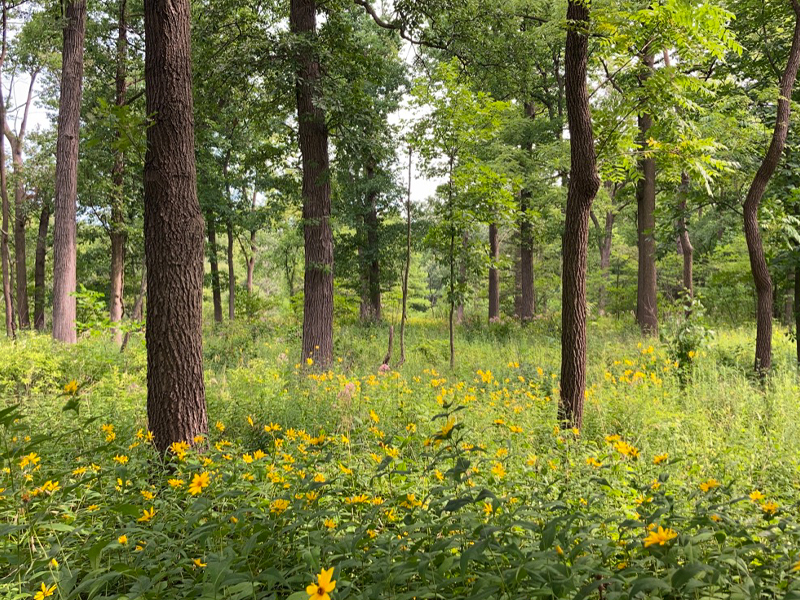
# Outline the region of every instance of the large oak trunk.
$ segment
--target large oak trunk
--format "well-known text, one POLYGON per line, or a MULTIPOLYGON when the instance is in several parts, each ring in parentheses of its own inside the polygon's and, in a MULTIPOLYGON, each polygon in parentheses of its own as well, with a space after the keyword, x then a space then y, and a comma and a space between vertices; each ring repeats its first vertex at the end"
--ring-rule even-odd
POLYGON ((328 144, 328 130, 324 111, 319 102, 321 72, 316 50, 316 0, 290 0, 290 29, 298 38, 298 67, 296 89, 300 151, 302 155, 303 177, 302 185, 305 259, 302 352, 303 361, 311 357, 319 366, 324 367, 331 363, 333 351, 333 240, 330 222, 331 207, 328 144))
MULTIPOLYGON (((636 318, 642 332, 651 336, 658 333, 657 299, 655 224, 656 182, 656 173, 655 160, 651 157, 643 156, 639 162, 641 176, 636 188, 637 211, 638 266, 636 318)), ((653 120, 651 114, 643 113, 638 116, 639 138, 642 153, 646 151, 653 120)), ((654 58, 651 54, 641 57, 646 72, 640 77, 644 80, 649 77, 654 63, 654 58)))
POLYGON ((76 227, 77 177, 79 141, 80 113, 82 94, 83 58, 87 11, 86 0, 75 0, 66 3, 64 18, 62 65, 56 149, 54 230, 53 267, 54 286, 53 295, 53 338, 68 343, 76 343, 76 272, 77 260, 76 227))
POLYGON ((565 52, 565 89, 570 138, 571 169, 569 179, 565 225, 562 244, 563 265, 562 286, 562 332, 561 387, 558 411, 559 421, 567 426, 580 428, 582 424, 586 366, 586 264, 588 248, 588 228, 591 206, 600 184, 596 168, 596 158, 588 93, 586 87, 586 75, 588 52, 589 9, 587 3, 570 0, 567 11, 568 27, 565 52))
POLYGON ((45 321, 45 284, 46 264, 47 238, 51 213, 49 203, 43 202, 39 218, 38 231, 35 255, 34 274, 34 326, 37 331, 43 332, 46 326, 45 321))
POLYGON ((489 227, 490 265, 489 271, 488 294, 488 317, 490 321, 500 318, 500 299, 499 270, 497 266, 500 257, 499 246, 498 228, 496 223, 491 223, 489 227))
POLYGON ((203 371, 202 338, 202 315, 204 224, 197 197, 191 63, 190 0, 145 0, 144 11, 145 33, 145 78, 148 114, 153 120, 147 131, 147 148, 144 173, 145 210, 144 214, 148 301, 146 334, 148 395, 147 399, 148 427, 153 432, 155 447, 163 453, 173 442, 182 441, 192 443, 196 436, 207 434, 207 423, 203 371))
MULTIPOLYGON (((119 146, 115 151, 115 157, 112 174, 113 195, 112 199, 110 228, 111 248, 110 275, 110 322, 115 323, 121 322, 124 312, 124 284, 126 232, 124 214, 124 179, 125 159, 123 150, 119 146)), ((116 69, 116 107, 125 106, 127 93, 127 33, 126 0, 119 0, 116 69)), ((116 342, 122 344, 122 331, 117 329, 115 333, 116 342)), ((123 132, 119 129, 116 133, 117 142, 121 139, 123 132)))
POLYGON ((772 308, 773 299, 772 282, 765 256, 758 221, 758 208, 768 183, 779 163, 787 137, 790 117, 790 99, 800 63, 800 4, 792 2, 795 15, 794 34, 785 70, 781 79, 777 105, 776 120, 770 145, 748 191, 744 205, 744 229, 757 298, 756 314, 757 326, 755 357, 755 371, 764 375, 771 367, 772 308))

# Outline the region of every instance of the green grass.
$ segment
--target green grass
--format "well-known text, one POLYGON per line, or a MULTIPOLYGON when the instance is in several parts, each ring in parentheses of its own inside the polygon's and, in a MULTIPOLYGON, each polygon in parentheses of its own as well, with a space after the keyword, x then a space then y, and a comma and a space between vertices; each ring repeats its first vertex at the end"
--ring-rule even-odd
POLYGON ((775 371, 765 389, 750 376, 752 330, 722 330, 693 358, 692 379, 684 386, 665 344, 642 342, 635 330, 605 319, 590 325, 585 425, 579 433, 554 429, 560 353, 557 322, 542 320, 527 327, 466 325, 458 331, 456 370, 449 371, 446 328, 440 323, 417 318, 408 326, 408 360, 400 371, 378 372, 388 336, 385 327, 344 326, 336 331, 336 362, 330 373, 308 373, 297 364, 297 327, 280 322, 229 325, 206 332, 205 361, 210 434, 200 451, 173 452, 162 462, 146 441, 145 347, 138 337, 122 355, 101 335, 67 349, 55 347, 48 338, 31 335, 0 345, 1 451, 0 566, 0 597, 31 598, 43 583, 55 598, 309 598, 304 590, 321 570, 333 567, 337 584, 331 598, 559 598, 686 597, 800 598, 800 528, 798 524, 800 439, 798 377, 790 341, 778 331, 775 338, 775 371), (673 530, 678 536, 645 547, 651 527, 673 530), (207 472, 208 485, 189 493, 190 482, 207 472), (63 390, 74 379, 78 391, 63 390), (155 516, 140 521, 152 506, 155 516))

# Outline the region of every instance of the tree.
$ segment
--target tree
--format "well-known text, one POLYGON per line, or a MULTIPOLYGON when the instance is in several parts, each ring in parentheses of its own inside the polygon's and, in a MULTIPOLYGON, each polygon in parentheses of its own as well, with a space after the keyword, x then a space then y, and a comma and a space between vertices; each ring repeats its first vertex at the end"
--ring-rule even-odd
POLYGON ((303 187, 303 215, 305 255, 303 331, 302 338, 302 360, 310 360, 323 368, 331 363, 333 356, 333 238, 330 222, 331 206, 331 193, 328 150, 328 129, 320 94, 320 65, 316 43, 317 33, 316 20, 317 0, 290 0, 290 29, 296 37, 297 59, 296 89, 299 145, 302 157, 303 187))
POLYGON ((773 296, 772 281, 766 260, 758 220, 758 208, 770 179, 780 161, 787 138, 790 118, 791 97, 800 62, 800 4, 796 0, 792 0, 792 5, 795 15, 794 34, 785 69, 780 81, 774 129, 770 144, 748 191, 744 205, 744 228, 753 279, 755 284, 757 300, 756 312, 757 330, 755 352, 755 371, 762 375, 770 371, 772 355, 772 312, 773 296))
MULTIPOLYGON (((125 225, 124 207, 125 193, 124 185, 125 165, 125 155, 120 143, 124 133, 120 127, 116 132, 117 141, 112 172, 112 184, 114 188, 111 211, 110 228, 111 249, 110 272, 110 321, 115 324, 122 320, 124 304, 125 247, 127 236, 125 225)), ((127 13, 127 0, 118 0, 118 28, 116 46, 115 105, 119 110, 127 104, 127 65, 128 60, 127 13)), ((123 339, 121 330, 117 329, 114 335, 120 345, 123 339)))
POLYGON ((440 186, 433 204, 434 217, 427 238, 432 248, 446 259, 449 313, 450 365, 454 368, 455 360, 454 324, 457 305, 462 305, 467 292, 469 272, 475 269, 475 245, 468 242, 471 228, 478 223, 488 224, 497 222, 512 210, 516 182, 483 155, 498 137, 502 122, 512 109, 508 103, 493 100, 488 94, 477 92, 459 78, 455 61, 439 64, 432 76, 418 81, 413 90, 416 106, 429 108, 430 112, 415 124, 415 147, 419 148, 420 156, 427 161, 425 170, 429 175, 446 178, 446 183, 440 186))
POLYGON ((600 185, 597 172, 589 97, 587 89, 588 35, 590 12, 588 3, 580 0, 570 0, 567 9, 568 26, 565 50, 565 90, 570 139, 570 152, 571 162, 562 248, 563 263, 562 286, 561 385, 558 413, 559 421, 567 426, 580 428, 582 424, 586 369, 586 264, 588 248, 588 225, 592 203, 600 185))
POLYGON ((196 436, 208 433, 203 374, 202 336, 203 244, 203 220, 197 196, 191 60, 190 15, 190 0, 145 0, 145 79, 148 116, 152 114, 152 122, 147 131, 147 148, 144 172, 145 213, 144 217, 148 304, 146 337, 148 366, 147 375, 148 390, 147 407, 149 429, 153 432, 155 447, 163 453, 174 442, 194 443, 196 436))
POLYGON ((53 338, 68 343, 75 343, 77 339, 76 328, 76 300, 74 296, 77 282, 76 269, 77 258, 76 217, 79 133, 82 92, 83 56, 87 13, 86 0, 67 0, 64 17, 61 87, 58 117, 58 133, 56 151, 56 169, 54 245, 53 338))

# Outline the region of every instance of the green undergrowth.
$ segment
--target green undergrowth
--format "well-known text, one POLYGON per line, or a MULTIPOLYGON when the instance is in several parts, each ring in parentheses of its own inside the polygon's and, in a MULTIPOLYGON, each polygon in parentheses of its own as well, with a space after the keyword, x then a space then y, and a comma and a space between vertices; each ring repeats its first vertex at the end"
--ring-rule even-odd
POLYGON ((448 369, 446 328, 421 319, 410 323, 406 365, 385 372, 378 368, 386 348, 387 328, 348 326, 337 330, 336 360, 328 372, 298 363, 296 332, 275 323, 229 325, 206 333, 205 358, 210 433, 190 448, 179 445, 160 458, 147 440, 144 342, 136 336, 123 354, 103 335, 86 339, 71 349, 56 348, 47 337, 28 335, 0 345, 0 457, 0 598, 29 598, 270 599, 304 600, 319 571, 334 568, 332 599, 493 598, 800 598, 800 392, 789 339, 775 334, 776 369, 765 387, 750 377, 752 331, 721 330, 682 365, 671 355, 669 344, 647 341, 613 320, 590 325, 585 421, 582 431, 555 428, 560 350, 556 323, 467 325, 458 332, 456 370, 448 369))

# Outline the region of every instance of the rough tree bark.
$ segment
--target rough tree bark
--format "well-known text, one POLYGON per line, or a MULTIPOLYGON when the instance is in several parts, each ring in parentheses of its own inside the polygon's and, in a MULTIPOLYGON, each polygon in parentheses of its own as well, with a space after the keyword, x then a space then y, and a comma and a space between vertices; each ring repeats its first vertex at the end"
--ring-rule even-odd
POLYGON ((499 270, 497 266, 500 257, 498 233, 498 228, 496 223, 490 223, 489 229, 490 260, 488 294, 488 320, 499 319, 500 315, 500 299, 499 270))
MULTIPOLYGON (((656 335, 658 331, 657 296, 655 226, 656 180, 655 159, 644 156, 639 161, 641 176, 636 188, 637 208, 638 259, 637 297, 636 320, 642 332, 647 335, 656 335)), ((645 113, 638 115, 639 141, 642 152, 646 151, 649 132, 653 122, 652 115, 645 113)), ((644 70, 639 79, 643 82, 649 77, 654 65, 654 56, 646 55, 641 58, 644 70)))
POLYGON ((34 326, 37 331, 43 332, 46 326, 45 319, 45 286, 47 238, 51 213, 49 202, 43 201, 39 219, 37 240, 35 253, 34 276, 34 326))
POLYGON ((86 0, 73 0, 66 3, 64 18, 62 64, 56 149, 54 221, 53 316, 53 338, 62 342, 73 343, 77 342, 76 323, 76 269, 77 257, 76 226, 77 178, 84 44, 87 13, 86 0))
POLYGON ((578 0, 569 0, 566 20, 570 24, 567 32, 565 52, 565 89, 570 139, 571 166, 569 180, 565 224, 562 245, 563 264, 562 287, 562 332, 561 385, 558 413, 559 421, 567 426, 580 428, 582 424, 586 367, 586 264, 588 248, 588 225, 591 206, 600 184, 597 172, 589 98, 586 86, 588 51, 589 4, 578 0))
POLYGON ((216 224, 214 216, 209 213, 206 218, 208 242, 209 247, 208 251, 210 264, 214 317, 215 322, 220 323, 223 321, 221 298, 221 291, 218 260, 218 253, 216 235, 216 224))
POLYGON ((765 256, 758 221, 758 208, 768 183, 779 163, 787 138, 790 116, 790 99, 800 63, 800 2, 793 0, 792 5, 795 15, 794 34, 785 70, 781 78, 777 106, 776 120, 770 145, 748 191, 744 205, 744 228, 750 263, 756 290, 757 300, 756 313, 757 329, 754 368, 759 375, 765 375, 771 367, 772 309, 773 295, 771 278, 765 256))
POLYGON ((300 149, 302 157, 303 173, 302 187, 305 255, 303 332, 302 341, 302 359, 313 358, 316 364, 324 368, 332 362, 333 346, 333 241, 330 220, 331 208, 328 145, 328 130, 324 111, 319 104, 321 72, 316 50, 316 0, 290 0, 290 29, 297 37, 298 52, 296 92, 300 149))
MULTIPOLYGON (((115 324, 122 320, 124 309, 124 285, 126 232, 124 214, 124 181, 125 159, 123 151, 119 145, 115 150, 114 164, 112 170, 112 181, 113 191, 111 207, 110 237, 111 245, 110 276, 110 321, 115 324)), ((127 53, 128 49, 127 30, 126 0, 119 0, 118 13, 118 31, 116 53, 116 94, 115 103, 117 107, 125 106, 127 94, 127 53)), ((118 344, 122 344, 122 331, 116 328, 113 333, 118 344)), ((119 129, 115 135, 118 142, 122 138, 123 132, 119 129)))
POLYGON ((202 356, 202 319, 204 224, 197 197, 191 63, 190 0, 144 0, 145 41, 145 78, 148 115, 153 115, 151 125, 147 130, 147 147, 144 172, 144 220, 148 299, 146 338, 148 395, 147 400, 148 426, 153 433, 155 447, 162 453, 175 441, 194 443, 195 436, 207 434, 207 423, 202 356))

